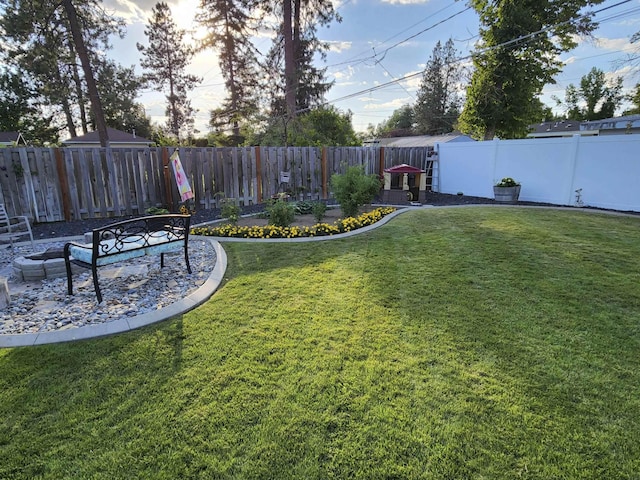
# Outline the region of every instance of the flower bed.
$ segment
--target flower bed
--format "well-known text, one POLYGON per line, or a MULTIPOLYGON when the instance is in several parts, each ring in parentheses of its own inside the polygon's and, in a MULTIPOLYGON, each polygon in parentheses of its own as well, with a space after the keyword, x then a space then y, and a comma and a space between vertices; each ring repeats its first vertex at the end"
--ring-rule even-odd
POLYGON ((384 217, 397 209, 390 207, 381 207, 355 217, 349 217, 338 220, 332 224, 324 223, 319 223, 310 227, 279 227, 271 225, 263 226, 240 226, 227 224, 218 226, 206 226, 193 228, 190 234, 197 235, 224 237, 266 239, 271 238, 292 238, 326 236, 348 232, 376 223, 384 217))

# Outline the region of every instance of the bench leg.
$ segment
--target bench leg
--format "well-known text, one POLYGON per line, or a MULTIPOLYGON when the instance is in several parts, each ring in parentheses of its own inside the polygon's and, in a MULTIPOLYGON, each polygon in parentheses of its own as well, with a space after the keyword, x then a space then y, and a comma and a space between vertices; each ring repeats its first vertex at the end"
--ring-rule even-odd
POLYGON ((95 268, 92 268, 92 272, 94 287, 95 292, 97 297, 98 303, 102 303, 102 297, 99 284, 98 281, 97 268, 93 267, 95 268))
POLYGON ((73 295, 72 276, 71 268, 70 264, 71 263, 66 260, 65 261, 66 267, 67 281, 67 285, 68 295, 73 295))
POLYGON ((191 274, 192 272, 190 265, 188 254, 188 249, 186 245, 185 244, 184 251, 185 257, 185 261, 187 268, 188 273, 191 274))
POLYGON ((69 253, 68 246, 65 245, 64 250, 64 255, 66 271, 67 279, 68 295, 73 295, 72 276, 71 264, 69 258, 69 253))

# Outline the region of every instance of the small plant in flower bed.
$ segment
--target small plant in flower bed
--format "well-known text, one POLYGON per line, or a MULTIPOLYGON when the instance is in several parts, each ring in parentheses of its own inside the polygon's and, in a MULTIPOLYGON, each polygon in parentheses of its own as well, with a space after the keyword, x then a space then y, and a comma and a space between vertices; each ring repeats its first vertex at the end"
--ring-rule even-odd
POLYGON ((282 199, 276 199, 278 200, 273 200, 267 204, 266 209, 268 213, 269 223, 274 226, 279 227, 289 227, 295 218, 295 207, 293 203, 289 203, 282 199))
POLYGON ((249 226, 223 225, 214 227, 210 226, 198 227, 191 230, 191 234, 196 235, 241 238, 267 239, 272 238, 292 238, 325 236, 349 232, 376 223, 385 216, 396 210, 392 207, 382 207, 369 212, 362 214, 357 217, 348 217, 337 221, 332 224, 319 223, 310 227, 284 227, 272 225, 264 226, 249 226))
POLYGON ((312 207, 312 212, 315 219, 318 223, 322 222, 323 219, 326 213, 327 207, 327 205, 323 202, 315 202, 312 207))
POLYGON ((306 201, 297 201, 299 202, 295 202, 295 211, 296 215, 304 215, 312 213, 313 208, 314 206, 314 202, 306 201))
POLYGON ((229 198, 222 201, 221 213, 221 217, 227 219, 231 224, 236 224, 241 213, 240 207, 235 203, 234 199, 229 198))

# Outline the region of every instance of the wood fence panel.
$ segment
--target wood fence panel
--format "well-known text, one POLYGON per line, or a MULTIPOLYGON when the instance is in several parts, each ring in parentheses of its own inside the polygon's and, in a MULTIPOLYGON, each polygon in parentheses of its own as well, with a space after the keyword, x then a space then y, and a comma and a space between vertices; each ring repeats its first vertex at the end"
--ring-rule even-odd
POLYGON ((145 203, 143 175, 141 170, 142 164, 138 149, 134 149, 131 153, 131 163, 134 176, 134 185, 135 187, 133 192, 138 215, 145 213, 145 203))
POLYGON ((253 182, 253 178, 251 170, 251 163, 256 164, 252 160, 250 153, 247 148, 243 148, 240 150, 241 160, 242 184, 242 195, 244 199, 245 205, 251 205, 256 202, 254 202, 254 198, 251 186, 253 182))
POLYGON ((133 211, 131 203, 129 166, 126 155, 119 152, 114 151, 114 158, 118 173, 118 187, 120 195, 121 204, 126 215, 132 215, 133 211))
POLYGON ((106 188, 108 184, 105 180, 104 176, 101 150, 96 149, 92 149, 91 154, 91 158, 93 166, 93 174, 92 178, 93 188, 100 210, 100 214, 103 218, 108 216, 107 203, 107 192, 106 188))
POLYGON ((321 150, 317 148, 313 148, 308 151, 309 157, 309 165, 310 183, 309 188, 313 199, 317 200, 322 197, 322 188, 321 155, 321 150))
POLYGON ((202 149, 194 149, 191 154, 192 160, 191 166, 192 170, 192 174, 193 182, 191 186, 194 196, 193 202, 195 207, 200 207, 197 203, 198 199, 202 199, 203 195, 202 168, 203 164, 202 159, 202 149))
POLYGON ((122 208, 121 197, 118 186, 118 167, 115 156, 111 150, 112 149, 106 149, 104 161, 104 171, 106 179, 107 191, 107 210, 115 217, 121 216, 122 212, 122 208))
POLYGON ((218 148, 213 148, 213 162, 215 174, 214 179, 214 192, 216 200, 216 204, 219 206, 225 195, 224 178, 224 173, 223 164, 224 162, 222 149, 218 148))
MULTIPOLYGON (((179 196, 172 169, 165 169, 164 158, 176 149, 166 147, 89 149, 83 148, 41 149, 20 147, 0 150, 0 198, 12 215, 28 215, 38 221, 57 221, 67 217, 74 219, 141 214, 150 206, 165 206, 176 210, 179 196)), ((184 168, 193 189, 197 208, 217 208, 222 197, 234 198, 239 205, 251 205, 270 198, 278 192, 287 190, 297 199, 313 199, 326 198, 331 176, 336 173, 344 173, 349 166, 362 165, 366 173, 380 174, 382 170, 404 162, 427 171, 427 182, 430 186, 434 157, 429 157, 432 149, 425 147, 399 148, 359 147, 264 147, 208 148, 182 148, 178 150, 184 168), (289 172, 289 183, 281 182, 280 172, 289 172)))
POLYGON ((80 204, 78 196, 79 192, 76 183, 75 166, 74 168, 73 151, 70 149, 64 149, 64 160, 67 179, 67 184, 69 188, 70 209, 73 219, 78 220, 82 219, 80 212, 80 204))
POLYGON ((231 149, 230 155, 231 175, 230 181, 232 190, 232 196, 237 200, 237 204, 244 205, 244 198, 242 198, 239 185, 240 181, 241 170, 239 166, 238 149, 231 149))
POLYGON ((15 180, 15 173, 12 174, 14 168, 14 164, 12 160, 12 150, 3 147, 0 151, 0 185, 2 186, 3 194, 3 200, 9 216, 23 215, 22 204, 19 197, 19 192, 18 185, 15 180))
POLYGON ((208 209, 212 209, 211 200, 211 188, 210 184, 211 176, 211 172, 209 158, 209 148, 202 149, 201 159, 201 172, 202 176, 201 181, 201 194, 198 205, 201 208, 208 209))
POLYGON ((62 220, 60 200, 61 196, 57 186, 60 184, 53 149, 47 149, 33 148, 33 154, 35 159, 36 169, 35 173, 39 187, 39 197, 38 201, 42 202, 40 212, 40 218, 36 221, 45 222, 50 222, 62 220))
POLYGON ((159 196, 159 185, 158 176, 162 170, 157 168, 157 161, 154 161, 154 155, 155 151, 152 149, 147 149, 145 152, 144 162, 145 166, 145 183, 147 184, 148 198, 147 200, 149 207, 157 207, 162 205, 159 196))
POLYGON ((31 173, 31 167, 29 163, 29 160, 26 149, 19 149, 19 163, 21 171, 21 179, 23 183, 24 192, 24 196, 27 202, 29 209, 28 217, 37 219, 39 218, 39 214, 33 179, 31 173))

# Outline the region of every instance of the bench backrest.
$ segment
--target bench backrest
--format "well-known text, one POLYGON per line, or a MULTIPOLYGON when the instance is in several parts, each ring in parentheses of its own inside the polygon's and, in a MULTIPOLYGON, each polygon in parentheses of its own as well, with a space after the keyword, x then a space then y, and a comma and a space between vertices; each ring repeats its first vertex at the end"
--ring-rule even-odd
POLYGON ((163 215, 147 216, 115 223, 93 230, 92 240, 94 257, 112 255, 127 251, 154 246, 160 244, 178 242, 188 242, 191 215, 175 214, 163 215))

